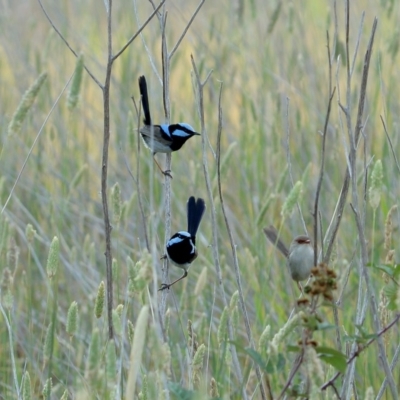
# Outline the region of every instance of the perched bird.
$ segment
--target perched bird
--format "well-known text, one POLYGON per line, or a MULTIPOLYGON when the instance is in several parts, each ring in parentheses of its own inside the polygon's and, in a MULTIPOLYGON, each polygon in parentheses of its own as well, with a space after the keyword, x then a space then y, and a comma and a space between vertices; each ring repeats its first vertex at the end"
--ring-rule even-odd
POLYGON ((180 231, 172 236, 167 243, 166 248, 166 256, 176 266, 183 269, 184 273, 181 277, 170 284, 163 284, 159 290, 169 289, 174 284, 187 276, 190 265, 197 257, 196 242, 196 234, 206 208, 204 200, 200 198, 196 199, 192 195, 187 202, 187 214, 188 226, 187 231, 180 231))
POLYGON ((276 229, 272 226, 269 227, 264 229, 264 232, 267 237, 282 253, 287 259, 292 279, 297 282, 304 280, 308 278, 314 265, 314 250, 309 237, 303 235, 295 237, 290 245, 289 250, 278 236, 276 229))
MULTIPOLYGON (((195 135, 199 135, 188 123, 166 124, 156 125, 152 124, 150 113, 147 86, 146 80, 144 76, 139 76, 139 86, 142 102, 144 118, 143 120, 144 126, 140 128, 140 132, 145 144, 153 153, 153 158, 156 153, 170 153, 180 149, 188 139, 195 135)), ((157 165, 163 174, 171 176, 168 171, 163 171, 155 159, 154 159, 157 165)))

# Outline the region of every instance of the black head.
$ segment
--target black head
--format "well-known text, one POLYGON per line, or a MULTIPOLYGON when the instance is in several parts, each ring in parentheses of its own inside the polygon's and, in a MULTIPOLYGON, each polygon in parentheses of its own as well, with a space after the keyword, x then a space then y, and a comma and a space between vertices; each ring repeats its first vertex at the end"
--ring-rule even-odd
POLYGON ((193 128, 189 124, 185 123, 174 124, 168 125, 168 132, 173 140, 171 147, 172 151, 176 151, 180 149, 184 144, 187 140, 196 135, 200 135, 199 133, 195 132, 193 128))

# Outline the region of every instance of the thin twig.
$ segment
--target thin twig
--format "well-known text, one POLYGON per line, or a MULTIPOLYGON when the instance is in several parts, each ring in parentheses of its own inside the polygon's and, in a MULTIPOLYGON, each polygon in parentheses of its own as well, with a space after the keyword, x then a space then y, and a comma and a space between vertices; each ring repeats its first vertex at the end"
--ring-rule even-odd
MULTIPOLYGON (((392 361, 390 365, 390 369, 393 371, 399 359, 400 355, 400 345, 398 345, 394 354, 392 361)), ((381 387, 377 395, 375 400, 380 400, 380 399, 383 395, 386 387, 388 383, 388 378, 386 377, 383 382, 381 387)))
POLYGON ((205 2, 205 0, 202 0, 199 4, 189 21, 180 37, 175 45, 171 51, 168 56, 168 57, 170 60, 178 48, 183 39, 191 25, 195 18, 197 14, 198 13, 205 2))
MULTIPOLYGON (((14 355, 13 334, 12 336, 13 330, 9 320, 7 314, 4 309, 0 301, 0 310, 3 315, 4 320, 7 327, 8 334, 9 340, 9 346, 10 352, 11 366, 14 383, 17 396, 18 399, 22 398, 20 394, 20 390, 18 381, 17 372, 17 368, 14 355)), ((2 296, 1 289, 0 290, 0 296, 2 296)))
POLYGON ((304 349, 303 347, 300 353, 296 359, 292 369, 291 370, 290 374, 280 394, 276 400, 280 400, 285 394, 285 393, 289 387, 294 377, 302 364, 304 357, 304 349))
MULTIPOLYGON (((47 19, 53 28, 65 44, 74 55, 77 58, 79 56, 77 52, 72 48, 68 42, 57 28, 50 18, 43 5, 41 1, 42 0, 38 0, 39 3, 41 8, 47 19)), ((84 67, 86 71, 96 84, 103 90, 103 86, 100 82, 85 65, 84 67)))
MULTIPOLYGON (((354 360, 357 357, 368 348, 371 344, 377 340, 397 323, 400 319, 400 313, 398 313, 395 317, 387 326, 383 328, 372 338, 364 345, 358 347, 356 351, 354 351, 350 357, 346 360, 347 365, 351 364, 354 360)), ((325 383, 321 386, 320 390, 323 391, 327 389, 327 387, 331 386, 333 383, 341 374, 340 372, 337 372, 329 381, 325 383)))
MULTIPOLYGON (((170 123, 170 98, 169 85, 170 73, 166 34, 166 29, 167 11, 164 6, 162 16, 160 17, 162 20, 162 40, 161 49, 162 53, 163 83, 163 104, 166 122, 170 123)), ((164 243, 166 244, 171 235, 171 177, 166 174, 164 184, 164 196, 165 224, 164 243)), ((164 289, 161 293, 160 309, 161 321, 161 325, 164 326, 164 322, 166 309, 166 302, 169 291, 164 289)), ((168 282, 169 266, 169 262, 167 257, 165 257, 163 262, 162 275, 162 282, 168 282)), ((171 170, 172 160, 171 153, 166 153, 166 170, 171 170)))
MULTIPOLYGON (((370 38, 364 60, 364 63, 358 108, 357 119, 355 130, 354 140, 358 145, 362 124, 362 120, 364 109, 367 84, 371 53, 377 24, 377 19, 375 19, 372 29, 370 38)), ((328 262, 332 253, 333 247, 343 214, 343 211, 345 206, 350 183, 350 170, 347 168, 339 199, 336 208, 336 218, 331 229, 326 232, 329 237, 327 249, 322 262, 328 262)))
POLYGON ((165 2, 167 0, 162 0, 161 2, 152 13, 148 18, 138 30, 127 42, 112 58, 112 62, 114 62, 130 45, 143 30, 152 19, 157 12, 165 2))
MULTIPOLYGON (((239 300, 243 315, 247 337, 251 348, 255 351, 255 344, 252 336, 250 323, 244 298, 241 280, 240 271, 236 248, 228 218, 226 213, 221 183, 221 146, 222 124, 222 108, 221 106, 222 82, 220 86, 219 103, 218 108, 219 112, 218 117, 217 152, 217 177, 219 197, 227 231, 228 233, 233 259, 234 268, 237 285, 238 286, 239 300)), ((255 364, 256 373, 259 384, 262 399, 266 399, 266 396, 262 380, 262 375, 259 364, 255 364)), ((270 399, 273 399, 273 396, 271 386, 268 375, 265 375, 270 399)))
POLYGON ((382 115, 380 116, 384 129, 385 133, 389 143, 392 153, 393 156, 398 170, 400 173, 400 167, 399 162, 398 160, 395 152, 393 146, 391 139, 388 133, 386 125, 382 116, 382 115))
POLYGON ((322 136, 321 155, 321 166, 320 171, 315 198, 313 217, 314 215, 314 265, 317 265, 318 261, 318 220, 319 212, 318 212, 320 192, 324 175, 325 161, 325 155, 326 143, 327 129, 331 110, 332 100, 335 92, 335 88, 332 92, 332 68, 330 52, 329 33, 327 30, 327 46, 329 74, 329 84, 328 88, 330 94, 327 111, 325 119, 324 128, 322 136))
POLYGON ((110 135, 110 90, 112 66, 112 0, 108 0, 107 29, 107 46, 108 58, 106 72, 105 83, 103 89, 103 101, 104 117, 103 121, 104 125, 103 136, 102 166, 101 173, 101 192, 103 211, 106 246, 105 256, 106 260, 107 292, 108 335, 110 340, 113 339, 114 334, 113 329, 112 313, 113 307, 113 291, 112 268, 111 232, 112 231, 112 227, 110 223, 107 193, 108 159, 110 135))
MULTIPOLYGON (((218 247, 218 225, 210 176, 208 168, 207 149, 208 140, 205 125, 203 93, 203 88, 210 76, 212 71, 208 75, 205 81, 201 82, 200 78, 193 56, 191 56, 191 60, 195 79, 195 88, 197 100, 198 111, 200 119, 202 143, 203 165, 203 169, 208 196, 208 200, 210 205, 212 224, 212 251, 218 284, 222 294, 222 298, 224 307, 228 307, 228 303, 223 282, 218 247)), ((236 376, 241 385, 243 384, 243 377, 235 346, 231 342, 230 347, 232 357, 233 365, 236 376)), ((230 318, 228 318, 228 333, 230 341, 233 341, 233 330, 230 318)), ((242 386, 242 396, 244 400, 248 398, 245 388, 242 386)))
POLYGON ((0 216, 4 212, 11 198, 18 183, 23 172, 37 142, 52 113, 69 84, 74 74, 73 72, 72 74, 58 96, 51 108, 37 134, 34 140, 24 161, 16 179, 12 187, 9 195, 0 213, 0 216))

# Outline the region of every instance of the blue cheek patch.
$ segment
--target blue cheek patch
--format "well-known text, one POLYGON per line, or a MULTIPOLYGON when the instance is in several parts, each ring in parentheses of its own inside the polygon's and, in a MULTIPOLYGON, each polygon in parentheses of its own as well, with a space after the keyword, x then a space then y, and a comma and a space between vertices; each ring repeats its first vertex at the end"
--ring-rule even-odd
POLYGON ((161 124, 160 127, 165 135, 170 138, 171 138, 171 134, 169 132, 169 125, 167 124, 161 124))

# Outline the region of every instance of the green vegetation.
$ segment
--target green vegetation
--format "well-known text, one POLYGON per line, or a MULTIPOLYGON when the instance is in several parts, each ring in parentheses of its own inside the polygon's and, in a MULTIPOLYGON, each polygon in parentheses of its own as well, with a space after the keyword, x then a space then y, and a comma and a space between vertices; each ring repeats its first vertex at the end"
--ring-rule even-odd
MULTIPOLYGON (((106 243, 101 185, 104 126, 103 93, 86 69, 103 85, 107 66, 107 12, 103 2, 43 2, 50 19, 77 54, 73 54, 51 26, 37 1, 16 2, 5 0, 0 17, 0 125, 2 134, 0 157, 0 295, 0 399, 219 399, 306 398, 394 398, 399 390, 400 370, 395 362, 392 380, 387 370, 400 349, 397 321, 400 307, 399 272, 400 181, 398 120, 400 84, 398 19, 400 4, 392 0, 350 2, 348 49, 346 45, 346 2, 241 0, 204 2, 166 68, 169 75, 164 108, 162 84, 161 25, 157 15, 112 65, 110 93, 110 134, 107 186, 111 230, 113 309, 109 319, 107 309, 106 243), (153 121, 161 124, 170 111, 170 122, 188 122, 203 136, 190 139, 180 151, 172 154, 171 179, 162 175, 137 135, 139 99, 137 78, 146 74, 153 121), (267 240, 262 229, 273 223, 286 243, 306 231, 314 239, 314 206, 321 170, 325 120, 332 93, 331 110, 325 132, 324 173, 319 194, 318 251, 331 253, 317 266, 302 298, 283 258, 267 240), (164 245, 172 233, 186 228, 186 201, 190 195, 204 198, 208 207, 197 236, 198 255, 187 276, 168 291, 157 292, 165 276, 164 245), (357 124, 365 61, 375 17, 379 20, 373 43, 361 125, 357 124), (351 170, 342 219, 333 246, 328 247, 347 168, 351 170), (359 130, 358 150, 352 153, 352 143, 359 130), (114 336, 109 340, 111 320, 114 336)), ((112 50, 116 54, 154 11, 151 2, 122 1, 113 3, 112 50)), ((199 3, 168 0, 165 39, 171 53, 199 3)), ((169 283, 182 273, 173 266, 169 270, 169 283)), ((165 168, 166 155, 156 154, 157 161, 165 168)))

